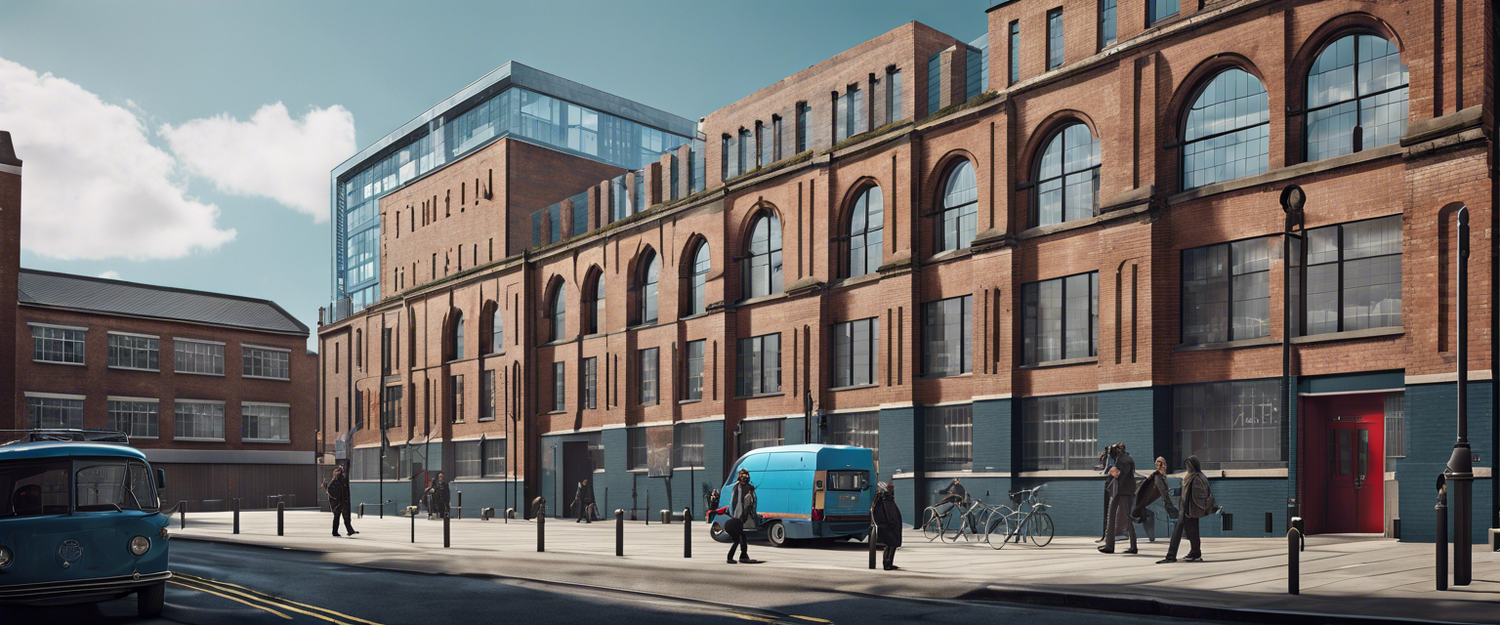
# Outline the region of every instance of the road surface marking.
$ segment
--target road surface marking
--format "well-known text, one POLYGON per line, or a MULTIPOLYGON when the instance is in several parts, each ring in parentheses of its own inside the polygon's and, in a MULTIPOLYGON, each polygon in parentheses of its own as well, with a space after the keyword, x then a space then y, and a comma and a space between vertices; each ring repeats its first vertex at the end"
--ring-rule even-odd
POLYGON ((264 606, 251 603, 247 601, 209 590, 190 585, 176 580, 168 580, 168 583, 174 584, 188 589, 213 595, 248 606, 271 613, 284 619, 291 620, 291 617, 270 608, 264 606))
POLYGON ((292 612, 298 613, 339 625, 348 625, 350 624, 332 617, 350 620, 368 625, 378 625, 380 624, 347 615, 328 609, 296 602, 226 582, 220 582, 185 574, 178 574, 188 580, 226 592, 271 605, 292 612), (309 610, 314 610, 328 614, 320 614, 309 610))
POLYGON ((792 618, 811 622, 828 624, 829 625, 833 625, 833 622, 828 620, 805 616, 795 615, 788 615, 792 618))

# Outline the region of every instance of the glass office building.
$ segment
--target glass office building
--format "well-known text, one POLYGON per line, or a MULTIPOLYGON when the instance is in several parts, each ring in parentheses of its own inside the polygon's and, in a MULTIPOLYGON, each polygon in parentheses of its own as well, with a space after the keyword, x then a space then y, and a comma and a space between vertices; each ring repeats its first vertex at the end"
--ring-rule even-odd
POLYGON ((332 172, 333 230, 332 319, 341 319, 379 299, 379 200, 382 196, 503 137, 517 138, 553 149, 633 170, 658 160, 662 153, 686 144, 696 136, 696 123, 511 61, 354 156, 332 172))

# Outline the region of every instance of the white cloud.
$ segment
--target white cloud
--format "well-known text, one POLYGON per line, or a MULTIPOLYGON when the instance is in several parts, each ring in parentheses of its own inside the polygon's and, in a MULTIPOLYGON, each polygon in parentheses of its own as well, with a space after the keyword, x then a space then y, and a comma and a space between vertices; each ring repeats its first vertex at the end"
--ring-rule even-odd
POLYGON ((113 279, 117 280, 121 278, 119 272, 113 270, 109 270, 101 273, 96 277, 107 279, 113 279))
POLYGON ((326 108, 312 108, 299 120, 292 118, 283 103, 263 105, 245 122, 223 114, 205 119, 195 119, 177 126, 163 124, 158 131, 167 141, 172 151, 189 171, 214 182, 221 191, 238 195, 267 197, 279 203, 311 216, 320 224, 329 217, 329 172, 355 152, 354 116, 339 104, 326 108))
POLYGON ((125 107, 108 103, 77 84, 49 73, 42 74, 0 57, 0 129, 11 131, 18 155, 24 162, 23 187, 23 247, 42 256, 63 259, 98 259, 114 257, 133 259, 179 258, 197 251, 213 250, 235 237, 235 230, 218 226, 218 206, 189 197, 182 181, 174 176, 176 163, 168 153, 150 144, 141 117, 125 107))

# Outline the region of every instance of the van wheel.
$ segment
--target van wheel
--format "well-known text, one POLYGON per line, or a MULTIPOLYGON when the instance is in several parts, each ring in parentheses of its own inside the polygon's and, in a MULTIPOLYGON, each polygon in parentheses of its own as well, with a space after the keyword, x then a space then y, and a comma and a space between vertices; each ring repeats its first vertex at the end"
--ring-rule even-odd
POLYGON ((157 617, 163 612, 164 604, 165 582, 160 582, 137 591, 138 609, 138 617, 157 617))
POLYGON ((722 526, 718 521, 711 524, 710 533, 711 537, 717 542, 722 543, 728 543, 733 541, 724 530, 722 526))
POLYGON ((786 535, 786 529, 783 523, 777 521, 771 523, 766 530, 767 541, 773 546, 779 548, 785 548, 790 546, 790 542, 786 535))

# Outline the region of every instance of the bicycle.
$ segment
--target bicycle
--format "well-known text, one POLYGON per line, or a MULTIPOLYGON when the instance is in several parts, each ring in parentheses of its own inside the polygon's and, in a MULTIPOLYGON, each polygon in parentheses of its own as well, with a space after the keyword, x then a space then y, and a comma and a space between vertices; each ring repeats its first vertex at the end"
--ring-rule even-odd
POLYGON ((1013 510, 1004 506, 998 506, 996 512, 986 520, 986 541, 994 550, 999 550, 1012 541, 1018 543, 1028 541, 1039 547, 1045 547, 1054 538, 1055 528, 1049 515, 1045 511, 1051 506, 1038 500, 1037 495, 1046 485, 1040 485, 1034 488, 1011 492, 1009 497, 1018 507, 1013 510), (997 535, 1002 538, 998 545, 994 542, 997 535))
POLYGON ((940 537, 946 542, 956 542, 960 535, 978 536, 980 525, 977 520, 978 510, 982 505, 979 501, 966 496, 963 501, 943 503, 924 509, 922 526, 924 535, 930 542, 940 537))

